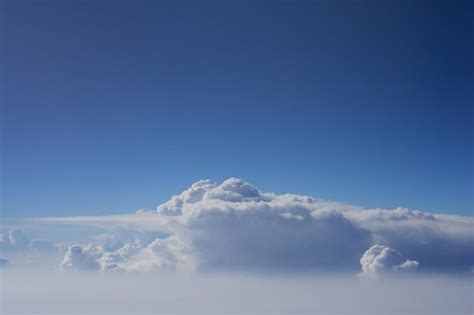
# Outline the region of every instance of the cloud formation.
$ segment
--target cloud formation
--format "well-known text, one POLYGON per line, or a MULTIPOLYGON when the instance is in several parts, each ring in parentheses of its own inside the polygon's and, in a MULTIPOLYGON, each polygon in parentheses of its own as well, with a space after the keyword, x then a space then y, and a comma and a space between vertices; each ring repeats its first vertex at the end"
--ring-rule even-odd
POLYGON ((5 252, 28 251, 33 251, 38 254, 41 253, 46 253, 58 250, 58 245, 51 241, 47 240, 40 239, 36 239, 30 240, 27 236, 22 230, 16 229, 11 229, 6 233, 0 233, 0 250, 5 252))
POLYGON ((404 272, 416 270, 418 268, 419 262, 413 260, 405 259, 401 253, 389 247, 380 245, 374 245, 365 252, 360 261, 363 271, 360 275, 361 277, 376 278, 384 274, 391 274, 399 272, 404 272))
MULTIPOLYGON (((299 271, 316 270, 342 270, 359 268, 359 260, 364 254, 368 255, 381 247, 373 247, 366 252, 367 247, 377 244, 399 249, 408 256, 422 263, 424 270, 463 272, 469 271, 474 262, 473 221, 471 217, 440 215, 400 208, 394 210, 366 209, 340 203, 321 200, 312 197, 290 194, 279 195, 263 192, 240 179, 230 178, 219 185, 207 180, 198 181, 188 189, 158 207, 157 212, 159 216, 168 218, 174 235, 192 249, 198 267, 204 269, 234 269, 299 271)), ((392 255, 378 257, 378 261, 398 257, 392 249, 381 252, 392 255)), ((399 264, 397 268, 402 269, 415 266, 414 262, 403 266, 399 264)))
MULTIPOLYGON (((402 208, 392 210, 380 209, 367 209, 342 203, 322 200, 307 196, 288 194, 279 195, 263 191, 240 179, 231 178, 219 184, 206 180, 197 181, 189 188, 157 207, 156 211, 141 211, 137 214, 93 217, 46 218, 38 220, 34 224, 77 225, 102 229, 105 234, 94 237, 94 244, 76 244, 69 247, 61 265, 62 269, 118 271, 191 270, 218 271, 291 272, 324 271, 348 271, 358 273, 362 264, 364 274, 375 275, 382 270, 406 270, 417 265, 420 272, 470 273, 474 264, 474 221, 472 217, 435 214, 402 208), (407 263, 400 252, 410 258, 407 263)), ((8 244, 21 241, 21 235, 8 236, 8 244)), ((47 247, 47 243, 36 241, 34 247, 47 247)))
POLYGON ((27 247, 29 243, 29 240, 24 233, 20 230, 14 229, 12 229, 7 232, 9 233, 4 233, 0 234, 0 248, 3 250, 8 250, 23 249, 27 247))
POLYGON ((60 270, 98 270, 100 266, 99 263, 99 259, 104 255, 105 251, 103 247, 90 244, 87 246, 82 246, 78 244, 73 245, 69 246, 62 262, 61 261, 60 270))

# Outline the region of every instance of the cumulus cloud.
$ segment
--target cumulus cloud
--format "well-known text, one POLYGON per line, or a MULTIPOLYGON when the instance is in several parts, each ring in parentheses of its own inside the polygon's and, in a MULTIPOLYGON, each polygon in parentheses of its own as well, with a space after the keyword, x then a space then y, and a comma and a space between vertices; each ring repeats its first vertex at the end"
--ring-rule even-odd
MULTIPOLYGON (((156 211, 142 211, 138 214, 91 217, 47 218, 38 220, 34 224, 74 224, 104 229, 106 233, 95 239, 99 243, 107 243, 98 254, 86 246, 75 247, 66 253, 62 266, 93 266, 97 270, 149 271, 162 269, 171 270, 240 270, 261 272, 338 271, 352 271, 356 273, 360 268, 360 257, 375 251, 372 245, 383 244, 389 248, 396 249, 411 259, 400 261, 395 265, 385 261, 383 265, 390 269, 404 270, 415 267, 419 261, 419 271, 469 273, 474 263, 474 218, 468 217, 436 214, 403 208, 389 209, 367 209, 338 202, 327 201, 307 196, 288 194, 279 195, 263 191, 240 179, 231 178, 219 184, 208 180, 197 181, 189 188, 157 207, 156 211), (126 255, 119 254, 122 247, 130 243, 138 247, 126 255)), ((388 250, 389 258, 399 257, 394 250, 388 250)))
POLYGON ((60 266, 60 270, 98 270, 100 266, 99 263, 99 258, 105 253, 103 247, 90 244, 86 246, 82 246, 78 244, 75 244, 68 247, 68 249, 60 266))
POLYGON ((236 178, 231 178, 218 185, 207 180, 198 182, 179 195, 157 208, 158 215, 171 217, 175 235, 178 239, 192 248, 196 265, 205 270, 229 269, 302 271, 324 269, 340 269, 357 263, 359 253, 370 245, 370 233, 356 226, 337 211, 327 211, 313 212, 313 205, 318 201, 314 198, 295 195, 283 195, 279 196, 269 193, 264 193, 250 184, 236 178))
POLYGON ((99 246, 91 244, 84 245, 74 244, 69 246, 60 267, 61 270, 75 270, 90 271, 113 272, 146 272, 168 270, 194 270, 193 266, 193 262, 187 255, 182 243, 174 236, 161 239, 156 239, 143 247, 139 241, 132 243, 127 243, 117 250, 110 250, 105 246, 99 246))
POLYGON ((365 252, 360 261, 363 272, 358 276, 372 278, 376 278, 384 274, 391 274, 399 272, 413 271, 418 268, 419 263, 413 260, 405 259, 401 253, 389 247, 381 245, 374 245, 365 252))
MULTIPOLYGON (((394 210, 366 209, 336 202, 330 202, 306 196, 290 194, 278 195, 264 192, 240 179, 230 178, 219 185, 208 180, 199 181, 183 192, 157 208, 158 215, 169 219, 172 233, 191 248, 200 269, 243 269, 296 271, 303 270, 340 270, 357 268, 359 259, 367 248, 379 242, 398 249, 422 263, 425 270, 464 272, 473 266, 473 218, 467 217, 440 215, 400 208, 394 210)), ((396 267, 400 269, 413 267, 415 263, 409 263, 396 267)))
POLYGON ((129 259, 135 255, 141 250, 140 245, 133 243, 128 243, 124 245, 124 246, 113 252, 105 252, 98 260, 99 266, 101 271, 125 271, 124 265, 129 259))
POLYGON ((165 270, 170 271, 191 271, 195 270, 194 260, 185 244, 175 236, 171 236, 163 239, 156 239, 144 248, 135 256, 124 264, 122 265, 122 269, 131 272, 145 272, 165 270))

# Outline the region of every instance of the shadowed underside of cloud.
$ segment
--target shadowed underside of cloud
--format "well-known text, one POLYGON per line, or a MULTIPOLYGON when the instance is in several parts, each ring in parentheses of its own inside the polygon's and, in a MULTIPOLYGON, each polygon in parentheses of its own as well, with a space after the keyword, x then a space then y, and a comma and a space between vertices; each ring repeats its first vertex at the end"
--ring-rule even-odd
POLYGON ((441 215, 399 208, 394 210, 366 209, 345 204, 325 201, 306 196, 290 194, 278 195, 262 191, 241 179, 231 178, 219 184, 206 180, 198 181, 189 188, 158 207, 156 211, 141 212, 134 215, 93 218, 57 219, 46 219, 42 222, 57 224, 61 222, 98 225, 113 227, 117 230, 127 228, 151 230, 154 226, 167 235, 150 242, 125 242, 123 247, 112 250, 91 245, 71 245, 61 265, 63 269, 90 269, 108 271, 145 271, 165 269, 177 270, 236 271, 241 270, 261 272, 335 271, 360 270, 361 263, 364 274, 372 277, 384 270, 399 271, 417 268, 421 271, 452 272, 461 273, 470 271, 474 263, 473 219, 468 217, 441 215), (411 259, 405 260, 400 252, 411 259))

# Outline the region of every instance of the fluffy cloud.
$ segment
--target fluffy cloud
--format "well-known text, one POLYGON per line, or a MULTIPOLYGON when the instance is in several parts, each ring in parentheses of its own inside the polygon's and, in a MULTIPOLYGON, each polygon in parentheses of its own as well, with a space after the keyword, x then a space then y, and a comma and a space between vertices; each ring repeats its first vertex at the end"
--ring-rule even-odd
POLYGON ((240 179, 230 178, 219 185, 206 180, 199 181, 183 192, 157 208, 157 215, 168 218, 174 235, 192 249, 198 267, 204 269, 230 269, 285 270, 289 271, 308 270, 336 270, 357 268, 361 256, 369 246, 380 243, 400 249, 409 256, 423 263, 425 270, 464 272, 474 264, 473 218, 467 217, 440 215, 400 208, 394 210, 366 209, 335 202, 328 202, 310 197, 290 194, 278 195, 263 192, 240 179))
POLYGON ((105 252, 98 260, 99 266, 101 271, 121 271, 125 270, 123 265, 132 257, 138 253, 141 249, 139 245, 134 243, 128 243, 124 245, 124 246, 113 252, 105 252))
POLYGON ((126 262, 121 266, 122 270, 133 272, 146 272, 162 270, 173 271, 185 270, 190 271, 195 270, 194 260, 190 253, 189 249, 184 246, 186 245, 175 236, 171 236, 163 239, 156 239, 144 248, 134 257, 126 262))
POLYGON ((107 237, 117 244, 116 248, 108 248, 97 254, 89 248, 77 248, 67 253, 62 266, 93 266, 98 270, 150 271, 159 269, 176 270, 186 269, 211 270, 241 270, 263 272, 333 271, 350 270, 357 272, 360 267, 360 257, 375 257, 376 264, 362 264, 377 271, 379 261, 386 268, 400 270, 415 266, 415 261, 420 263, 419 271, 449 272, 462 273, 469 272, 474 264, 474 219, 470 217, 434 214, 402 208, 392 210, 363 208, 336 202, 325 201, 311 197, 291 194, 278 195, 262 191, 241 179, 231 178, 219 184, 206 180, 197 181, 190 188, 157 207, 156 211, 143 211, 130 215, 103 217, 56 218, 42 221, 52 224, 75 224, 112 229, 112 234, 121 229, 129 229, 136 238, 136 231, 147 231, 149 237, 140 241, 140 247, 126 255, 121 255, 119 245, 129 243, 107 237), (390 248, 395 248, 414 261, 398 261, 395 265, 389 260, 402 255, 392 249, 382 250, 380 255, 375 255, 375 244, 383 244, 390 248))
POLYGON ((105 252, 104 248, 100 246, 95 246, 91 244, 86 246, 82 246, 78 244, 75 244, 68 247, 68 249, 60 266, 60 270, 98 270, 100 266, 99 263, 99 259, 105 252))
POLYGON ((346 211, 344 215, 357 225, 371 232, 373 244, 383 244, 399 250, 404 254, 422 263, 422 269, 426 271, 458 272, 463 273, 469 270, 474 264, 474 218, 458 216, 434 214, 418 211, 413 211, 403 208, 392 210, 370 209, 346 211))
POLYGON ((192 249, 196 265, 201 269, 211 270, 222 269, 239 269, 272 271, 277 270, 292 271, 325 269, 340 269, 357 263, 361 252, 370 245, 370 233, 356 226, 339 212, 330 210, 315 212, 314 206, 318 201, 310 197, 294 195, 283 195, 279 196, 269 193, 264 193, 240 179, 231 178, 218 185, 207 181, 199 181, 179 195, 172 197, 170 201, 158 207, 158 215, 169 216, 176 237, 192 249))
POLYGON ((405 259, 401 253, 389 247, 381 245, 374 245, 365 252, 360 261, 363 271, 360 275, 361 277, 376 278, 381 275, 386 274, 391 274, 395 272, 401 272, 412 271, 418 268, 419 263, 413 260, 405 259))

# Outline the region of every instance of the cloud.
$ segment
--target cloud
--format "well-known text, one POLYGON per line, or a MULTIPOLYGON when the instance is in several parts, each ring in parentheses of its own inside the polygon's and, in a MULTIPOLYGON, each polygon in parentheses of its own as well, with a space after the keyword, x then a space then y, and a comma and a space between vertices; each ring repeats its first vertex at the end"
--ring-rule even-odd
POLYGON ((316 199, 310 197, 294 195, 283 195, 279 196, 269 193, 265 193, 240 179, 230 178, 219 185, 212 183, 208 180, 200 181, 194 184, 187 190, 157 208, 158 215, 170 217, 177 238, 192 249, 198 268, 208 270, 237 270, 242 269, 264 271, 298 271, 343 269, 358 262, 360 252, 370 245, 370 233, 356 226, 337 211, 327 211, 313 212, 316 199))
POLYGON ((29 241, 29 240, 23 232, 23 231, 16 229, 11 229, 8 233, 4 234, 0 234, 0 249, 5 250, 11 250, 24 249, 28 247, 29 241))
POLYGON ((387 281, 360 281, 352 275, 305 274, 301 276, 290 275, 264 276, 252 274, 245 275, 224 273, 176 273, 162 272, 142 274, 104 273, 99 276, 93 273, 60 272, 49 270, 5 268, 2 272, 0 313, 6 314, 189 314, 381 314, 472 314, 472 278, 466 277, 429 276, 421 274, 416 277, 394 277, 387 281))
POLYGON ((195 271, 194 260, 190 255, 188 250, 183 243, 175 236, 162 239, 156 239, 140 251, 139 251, 137 255, 122 265, 121 269, 130 272, 141 272, 160 271, 164 270, 169 271, 195 271))
POLYGON ((399 250, 404 254, 420 262, 424 271, 443 272, 454 272, 463 273, 470 269, 474 264, 474 218, 458 216, 435 214, 419 211, 413 211, 403 208, 398 208, 394 210, 368 209, 370 210, 348 211, 344 213, 352 222, 365 229, 370 231, 374 244, 383 244, 399 250))
MULTIPOLYGON (((372 245, 381 244, 394 249, 419 263, 419 272, 468 273, 474 264, 474 218, 468 217, 436 214, 403 208, 389 209, 367 209, 338 202, 327 201, 307 196, 288 194, 279 195, 263 191, 240 179, 231 178, 219 184, 206 180, 197 181, 189 188, 157 207, 156 211, 141 211, 137 214, 89 217, 45 218, 23 221, 24 224, 43 224, 51 227, 57 225, 92 227, 102 229, 106 233, 95 238, 96 244, 104 244, 102 253, 90 252, 86 245, 66 254, 64 266, 68 265, 87 266, 94 265, 96 270, 148 271, 164 269, 168 270, 243 271, 267 272, 350 271, 356 273, 360 268, 360 259, 372 245), (139 244, 139 248, 125 258, 116 252, 127 243, 139 244), (94 256, 91 263, 88 256, 94 256)), ((391 268, 396 266, 400 269, 412 268, 415 263, 401 261, 395 265, 383 264, 391 268)))
MULTIPOLYGON (((276 270, 291 271, 356 269, 359 265, 359 259, 369 246, 379 243, 398 249, 422 264, 424 270, 456 272, 466 272, 474 263, 473 228, 473 218, 468 217, 441 215, 401 208, 393 210, 375 209, 366 209, 336 202, 329 202, 311 197, 291 194, 278 195, 264 192, 240 179, 230 178, 219 185, 207 180, 198 181, 188 189, 156 208, 158 216, 168 218, 173 234, 192 249, 198 267, 207 270, 223 269, 228 270, 240 269, 266 271, 276 270)), ((399 269, 407 268, 413 264, 399 265, 399 269)))
POLYGON ((100 266, 99 263, 99 259, 105 252, 104 248, 100 246, 95 246, 90 244, 86 246, 82 246, 78 244, 73 245, 69 246, 63 260, 60 265, 60 270, 98 270, 100 266))
POLYGON ((98 259, 99 267, 101 271, 125 271, 124 265, 129 259, 138 253, 141 249, 140 245, 135 243, 128 243, 124 245, 124 246, 113 252, 106 252, 98 259))
MULTIPOLYGON (((16 229, 12 229, 5 233, 0 235, 0 249, 7 257, 12 256, 25 255, 28 259, 28 263, 35 261, 39 256, 43 255, 47 255, 54 254, 60 252, 60 245, 52 241, 43 239, 36 239, 30 240, 27 236, 22 230, 16 229)), ((18 260, 14 258, 15 262, 18 260)))
POLYGON ((405 259, 401 253, 389 247, 381 245, 374 245, 366 251, 360 260, 363 272, 359 274, 361 277, 376 278, 384 274, 391 274, 399 272, 403 272, 416 270, 419 264, 417 261, 405 259))

